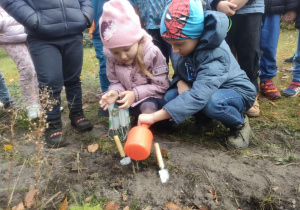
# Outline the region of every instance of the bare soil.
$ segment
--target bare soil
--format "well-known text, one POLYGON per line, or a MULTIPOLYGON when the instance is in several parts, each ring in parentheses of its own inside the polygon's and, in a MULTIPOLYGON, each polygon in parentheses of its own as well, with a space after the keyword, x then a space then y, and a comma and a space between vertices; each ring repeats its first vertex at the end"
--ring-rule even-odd
MULTIPOLYGON (((158 173, 159 169, 156 160, 153 146, 151 156, 144 161, 134 162, 126 166, 120 164, 121 159, 113 142, 103 137, 107 131, 107 126, 97 122, 93 131, 82 134, 77 133, 66 117, 64 121, 64 130, 69 142, 66 147, 58 149, 50 149, 45 146, 41 149, 38 185, 40 197, 44 204, 44 209, 59 209, 65 193, 70 197, 69 202, 74 202, 76 197, 79 204, 87 197, 92 196, 105 199, 119 203, 121 209, 128 205, 135 209, 145 209, 146 207, 154 209, 168 209, 165 204, 172 203, 181 208, 201 209, 204 205, 214 210, 224 210, 287 209, 300 209, 300 169, 298 161, 279 165, 272 157, 283 157, 287 156, 287 151, 281 147, 275 147, 270 154, 255 144, 260 141, 264 141, 270 145, 277 145, 284 144, 285 139, 290 137, 284 130, 280 128, 255 131, 255 138, 247 151, 234 151, 226 148, 223 144, 222 137, 214 142, 220 146, 211 147, 199 140, 190 142, 185 139, 186 135, 182 137, 177 133, 177 139, 171 138, 172 132, 160 135, 154 130, 154 142, 159 142, 161 147, 167 152, 164 162, 170 174, 170 179, 166 184, 161 183, 158 173), (94 153, 89 153, 86 148, 90 144, 94 143, 97 138, 101 149, 94 153)), ((37 150, 35 141, 27 141, 23 130, 19 129, 15 133, 17 144, 16 148, 17 154, 13 163, 10 176, 11 153, 1 151, 0 156, 0 206, 4 209, 7 203, 7 193, 8 185, 10 178, 10 194, 15 183, 16 183, 10 207, 15 206, 24 199, 26 194, 37 182, 35 177, 37 150)), ((1 138, 11 138, 10 133, 2 131, 1 138)), ((299 132, 292 137, 299 141, 299 132)))

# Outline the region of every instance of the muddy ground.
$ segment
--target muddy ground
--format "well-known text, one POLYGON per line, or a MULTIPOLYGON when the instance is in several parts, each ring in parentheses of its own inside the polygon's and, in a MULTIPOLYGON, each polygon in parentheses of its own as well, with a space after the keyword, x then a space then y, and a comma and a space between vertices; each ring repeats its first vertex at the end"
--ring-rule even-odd
MULTIPOLYGON (((83 134, 78 134, 71 126, 67 117, 64 121, 64 127, 69 143, 66 147, 54 150, 43 146, 40 155, 40 177, 38 181, 39 196, 45 206, 44 209, 58 209, 66 193, 69 197, 69 201, 74 203, 76 197, 79 204, 87 197, 92 196, 118 202, 121 210, 126 206, 136 205, 134 209, 142 209, 150 206, 154 210, 167 209, 166 204, 172 203, 181 208, 186 207, 193 209, 199 209, 204 206, 214 210, 224 210, 285 209, 300 209, 300 169, 298 161, 279 165, 272 157, 284 157, 288 155, 286 150, 281 147, 274 147, 271 153, 257 146, 257 142, 264 141, 270 145, 277 145, 284 144, 287 138, 291 139, 284 129, 278 128, 274 129, 254 130, 255 138, 247 151, 234 151, 226 148, 223 144, 222 137, 214 143, 219 144, 215 147, 195 141, 189 142, 178 134, 175 141, 172 132, 161 134, 154 130, 154 142, 159 142, 161 147, 167 152, 164 162, 170 174, 170 180, 163 185, 160 180, 153 146, 151 156, 146 160, 124 166, 120 164, 120 157, 113 142, 104 137, 107 130, 107 124, 96 123, 93 131, 83 134), (87 145, 98 142, 101 148, 94 153, 87 152, 87 145)), ((35 177, 36 167, 37 147, 35 141, 27 141, 31 137, 19 128, 15 133, 17 144, 17 154, 13 163, 10 178, 9 173, 11 152, 0 152, 0 207, 5 208, 7 201, 7 193, 9 178, 11 181, 11 188, 16 183, 10 207, 15 206, 24 199, 26 194, 37 182, 35 177)), ((10 132, 2 130, 1 139, 10 138, 10 132)), ((295 132, 292 139, 299 141, 299 133, 295 132)), ((8 119, 2 116, 1 120, 8 119)))

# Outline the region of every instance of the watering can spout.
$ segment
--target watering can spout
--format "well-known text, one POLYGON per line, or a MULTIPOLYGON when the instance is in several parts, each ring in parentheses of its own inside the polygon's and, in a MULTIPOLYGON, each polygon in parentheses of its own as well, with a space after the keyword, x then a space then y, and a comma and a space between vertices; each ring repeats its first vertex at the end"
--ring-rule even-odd
POLYGON ((134 127, 130 130, 125 144, 124 147, 125 154, 129 157, 134 160, 143 160, 145 159, 150 155, 153 137, 153 136, 152 132, 148 129, 150 125, 142 123, 144 124, 142 124, 134 127))

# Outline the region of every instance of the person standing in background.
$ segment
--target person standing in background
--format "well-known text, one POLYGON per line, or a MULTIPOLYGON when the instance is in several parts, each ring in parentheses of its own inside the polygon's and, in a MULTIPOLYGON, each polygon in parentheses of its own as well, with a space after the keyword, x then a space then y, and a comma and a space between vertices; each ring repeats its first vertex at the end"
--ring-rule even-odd
POLYGON ((281 95, 274 83, 273 84, 272 78, 276 76, 277 70, 277 60, 276 55, 280 32, 280 25, 281 15, 284 15, 290 24, 295 22, 296 14, 296 10, 299 4, 300 4, 299 0, 276 0, 278 1, 270 0, 265 0, 265 12, 262 18, 261 29, 261 35, 260 48, 263 53, 260 58, 260 62, 259 66, 260 72, 259 76, 260 78, 260 90, 268 99, 275 100, 281 97, 281 95))
MULTIPOLYGON (((293 61, 294 61, 294 65, 292 73, 293 78, 289 85, 289 87, 284 90, 283 93, 284 96, 291 97, 297 96, 300 92, 300 30, 299 30, 298 39, 297 51, 296 52, 293 61)), ((300 29, 300 5, 298 5, 296 21, 295 28, 300 29)), ((283 21, 289 23, 290 21, 288 16, 284 15, 282 18, 283 21)))
POLYGON ((153 39, 153 43, 160 49, 166 59, 167 65, 169 61, 171 47, 167 42, 163 40, 160 34, 160 25, 161 19, 164 9, 166 2, 165 0, 157 0, 153 1, 149 0, 130 0, 131 3, 134 7, 137 14, 139 15, 142 27, 151 35, 153 39))
MULTIPOLYGON (((10 16, 0 7, 0 44, 12 59, 16 65, 20 75, 20 85, 25 101, 26 105, 27 115, 29 119, 33 119, 39 117, 41 108, 39 102, 39 93, 38 86, 37 77, 33 63, 30 54, 26 41, 27 34, 24 31, 24 27, 20 24, 13 18, 10 16)), ((7 103, 12 99, 8 98, 4 99, 7 103)))
POLYGON ((0 70, 0 107, 3 107, 4 109, 9 111, 13 109, 19 109, 20 107, 12 100, 11 95, 6 85, 5 79, 4 78, 0 70))
POLYGON ((69 117, 72 126, 80 132, 84 132, 92 129, 93 125, 84 115, 82 107, 82 93, 80 76, 83 60, 83 32, 86 28, 91 26, 94 15, 92 4, 90 0, 51 0, 51 4, 46 0, 1 0, 0 5, 5 10, 20 23, 24 26, 27 34, 27 40, 30 52, 37 74, 40 89, 42 93, 46 91, 47 95, 40 98, 46 98, 47 105, 51 105, 46 109, 46 119, 48 126, 45 132, 45 136, 46 142, 49 147, 58 148, 66 145, 66 140, 62 132, 62 126, 60 106, 61 102, 61 92, 64 85, 68 103, 69 113, 69 117))
MULTIPOLYGON (((106 90, 107 91, 110 84, 110 83, 107 77, 106 70, 106 58, 104 54, 103 53, 103 44, 100 38, 99 27, 99 20, 102 15, 103 11, 103 7, 104 3, 108 2, 110 0, 91 0, 93 6, 94 12, 94 18, 92 26, 89 31, 90 35, 92 39, 94 48, 96 53, 96 56, 99 62, 99 79, 101 91, 101 94, 97 95, 100 99, 106 90)), ((102 117, 104 116, 108 117, 108 112, 103 110, 104 109, 99 108, 98 111, 98 116, 102 117)))
POLYGON ((90 33, 93 43, 96 54, 96 56, 99 61, 99 76, 101 91, 104 92, 108 90, 108 87, 110 83, 108 79, 107 80, 106 69, 106 58, 104 54, 103 53, 103 44, 100 38, 99 29, 99 20, 102 15, 103 11, 103 7, 104 3, 110 1, 108 0, 91 0, 94 10, 94 18, 93 25, 90 30, 90 33))

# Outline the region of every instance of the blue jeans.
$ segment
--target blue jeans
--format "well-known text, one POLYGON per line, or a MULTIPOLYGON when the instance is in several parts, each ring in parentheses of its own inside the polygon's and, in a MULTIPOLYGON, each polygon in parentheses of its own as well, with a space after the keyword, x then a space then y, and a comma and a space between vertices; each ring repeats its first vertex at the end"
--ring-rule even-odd
POLYGON ((293 82, 300 82, 300 31, 299 29, 298 41, 297 50, 294 57, 294 65, 292 74, 293 76, 293 82))
POLYGON ((6 85, 6 83, 4 77, 3 78, 2 74, 0 70, 0 101, 2 102, 6 99, 10 99, 11 97, 11 96, 6 85))
POLYGON ((260 59, 260 66, 259 64, 260 71, 260 75, 259 75, 261 83, 265 81, 266 80, 270 80, 271 78, 276 76, 277 68, 277 60, 276 55, 280 32, 280 15, 278 14, 264 14, 263 17, 261 25, 261 35, 260 48, 263 53, 260 59))
POLYGON ((101 91, 103 92, 107 91, 110 84, 110 83, 107 77, 106 72, 106 58, 104 54, 103 53, 103 44, 101 40, 101 39, 94 38, 92 39, 94 47, 96 54, 97 59, 98 57, 99 63, 99 68, 100 66, 99 72, 99 76, 101 91))
MULTIPOLYGON (((242 114, 246 112, 246 106, 242 97, 242 96, 233 90, 227 89, 218 89, 211 97, 205 106, 201 111, 201 113, 210 118, 215 119, 219 121, 227 127, 230 128, 234 128, 244 123, 244 115, 242 114)), ((172 89, 168 90, 164 97, 164 99, 167 103, 173 99, 178 96, 178 91, 176 87, 172 89)))

